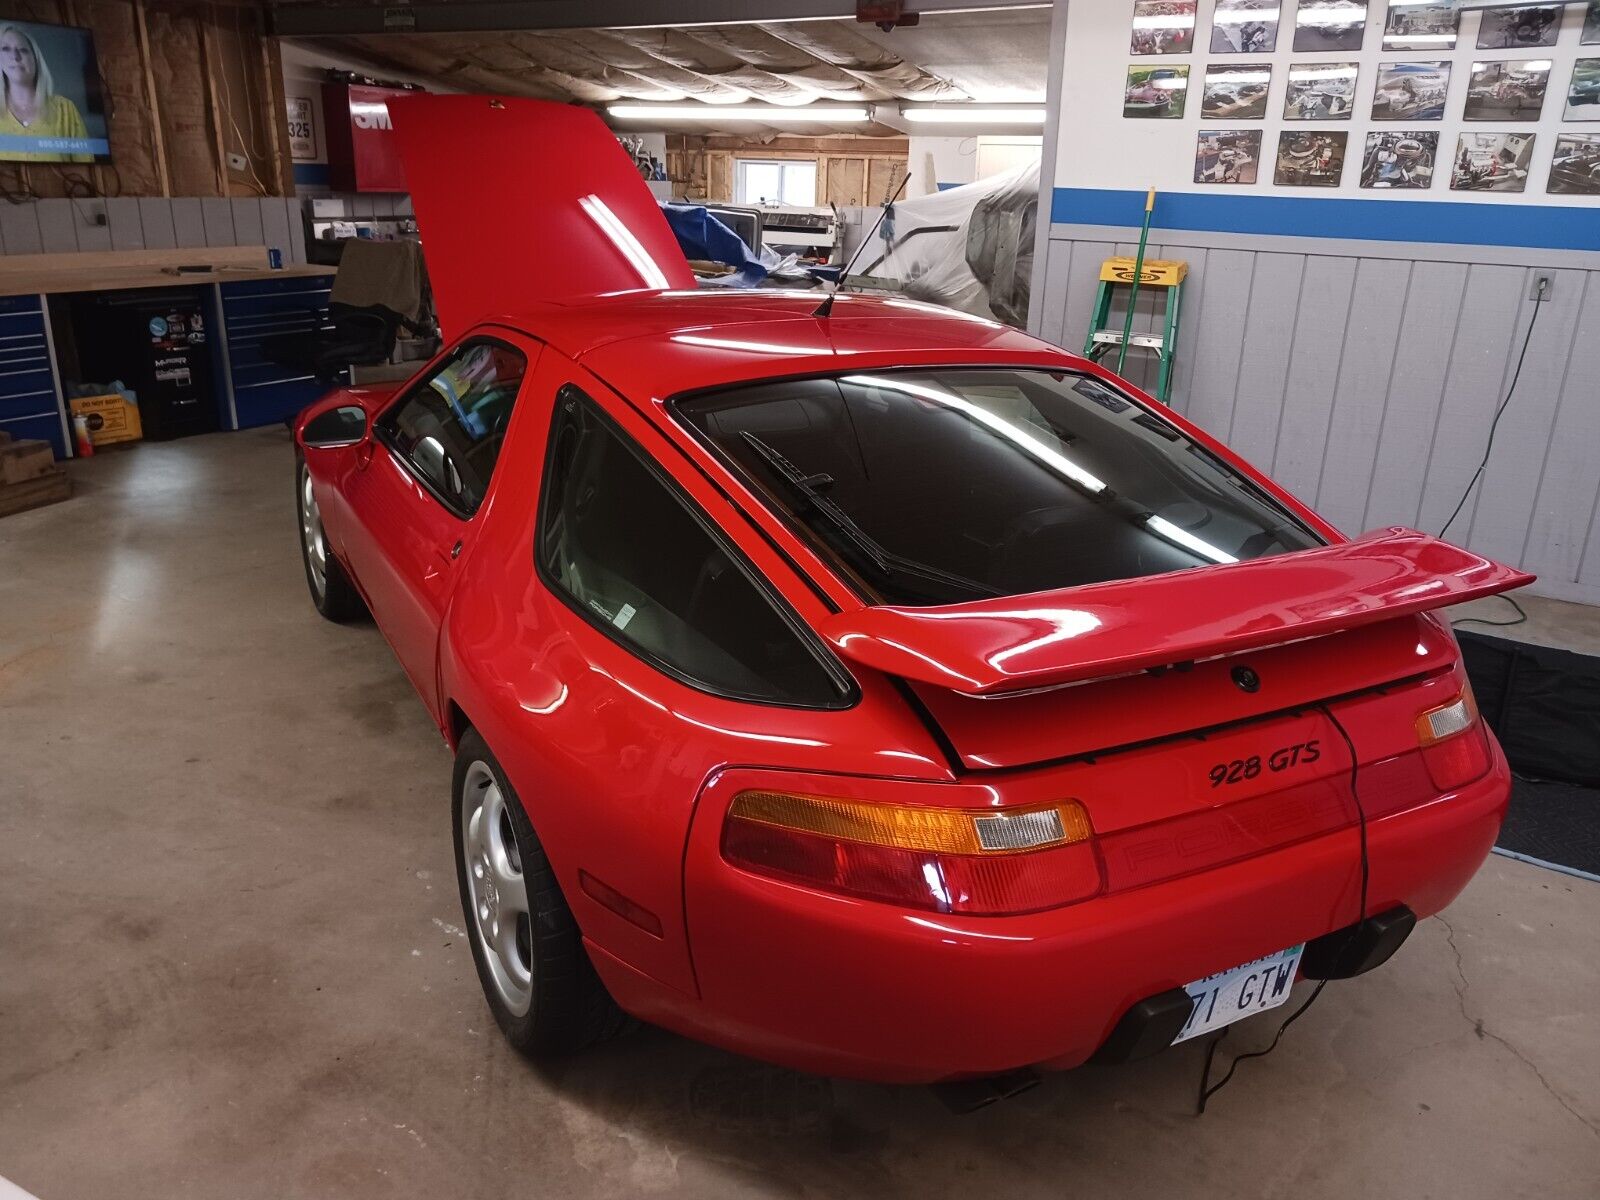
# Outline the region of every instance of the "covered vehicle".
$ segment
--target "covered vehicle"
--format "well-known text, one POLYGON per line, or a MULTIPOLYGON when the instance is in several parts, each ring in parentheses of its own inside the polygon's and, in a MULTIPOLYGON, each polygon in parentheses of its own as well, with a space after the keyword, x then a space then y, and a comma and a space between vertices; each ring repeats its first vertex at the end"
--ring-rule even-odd
POLYGON ((1282 1002, 1295 976, 1348 977, 1384 961, 1416 920, 1449 904, 1486 856, 1506 807, 1508 770, 1476 713, 1442 606, 1527 583, 1529 576, 1412 530, 1346 537, 1204 433, 1097 365, 994 322, 897 298, 696 292, 659 211, 598 119, 572 107, 468 95, 397 99, 392 106, 449 345, 399 388, 345 388, 308 409, 296 423, 302 541, 312 600, 334 620, 370 610, 456 756, 451 809, 462 903, 488 1006, 513 1045, 533 1054, 571 1052, 619 1028, 625 1013, 743 1053, 813 1071, 888 1081, 931 1081, 1134 1057, 1282 1002), (526 213, 538 196, 540 221, 483 220, 486 202, 526 213))

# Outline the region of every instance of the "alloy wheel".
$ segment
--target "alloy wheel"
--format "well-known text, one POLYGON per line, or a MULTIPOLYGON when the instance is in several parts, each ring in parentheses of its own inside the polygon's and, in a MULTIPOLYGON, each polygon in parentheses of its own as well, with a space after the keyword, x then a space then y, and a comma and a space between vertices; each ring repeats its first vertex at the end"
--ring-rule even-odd
POLYGON ((481 760, 471 762, 465 774, 461 810, 463 859, 474 924, 497 995, 507 1009, 519 1017, 528 1011, 532 997, 531 922, 526 882, 507 801, 489 766, 481 760))

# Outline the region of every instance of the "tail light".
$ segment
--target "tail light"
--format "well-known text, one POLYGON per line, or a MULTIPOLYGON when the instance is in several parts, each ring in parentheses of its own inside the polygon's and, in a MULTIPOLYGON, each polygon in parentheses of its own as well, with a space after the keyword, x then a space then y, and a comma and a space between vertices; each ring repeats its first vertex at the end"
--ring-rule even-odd
POLYGON ((1479 779, 1488 771, 1491 761, 1489 748, 1470 688, 1464 687, 1462 693, 1451 703, 1424 711, 1416 720, 1416 730, 1423 760, 1431 781, 1441 791, 1451 791, 1479 779))
POLYGON ((722 834, 722 854, 728 862, 755 873, 835 893, 942 912, 994 915, 1025 913, 1069 904, 1095 896, 1102 888, 1101 868, 1086 811, 1073 800, 1011 809, 952 809, 892 804, 763 790, 746 790, 734 796, 722 834))

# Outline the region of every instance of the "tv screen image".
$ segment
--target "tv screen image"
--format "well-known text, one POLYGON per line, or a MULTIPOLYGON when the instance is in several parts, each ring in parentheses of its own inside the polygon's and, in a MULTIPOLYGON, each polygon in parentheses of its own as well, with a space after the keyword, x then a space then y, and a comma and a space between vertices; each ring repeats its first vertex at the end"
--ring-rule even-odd
POLYGON ((103 88, 89 29, 21 21, 0 21, 0 161, 81 163, 110 162, 103 88))

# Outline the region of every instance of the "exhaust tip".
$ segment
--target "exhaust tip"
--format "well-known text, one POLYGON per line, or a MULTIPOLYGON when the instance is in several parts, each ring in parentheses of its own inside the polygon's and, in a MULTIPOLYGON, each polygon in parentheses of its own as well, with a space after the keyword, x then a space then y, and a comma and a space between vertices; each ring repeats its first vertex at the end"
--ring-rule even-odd
POLYGON ((1015 1070, 991 1076, 933 1084, 932 1091, 953 1115, 964 1115, 1030 1090, 1041 1082, 1041 1075, 1031 1068, 1020 1068, 1015 1070))

